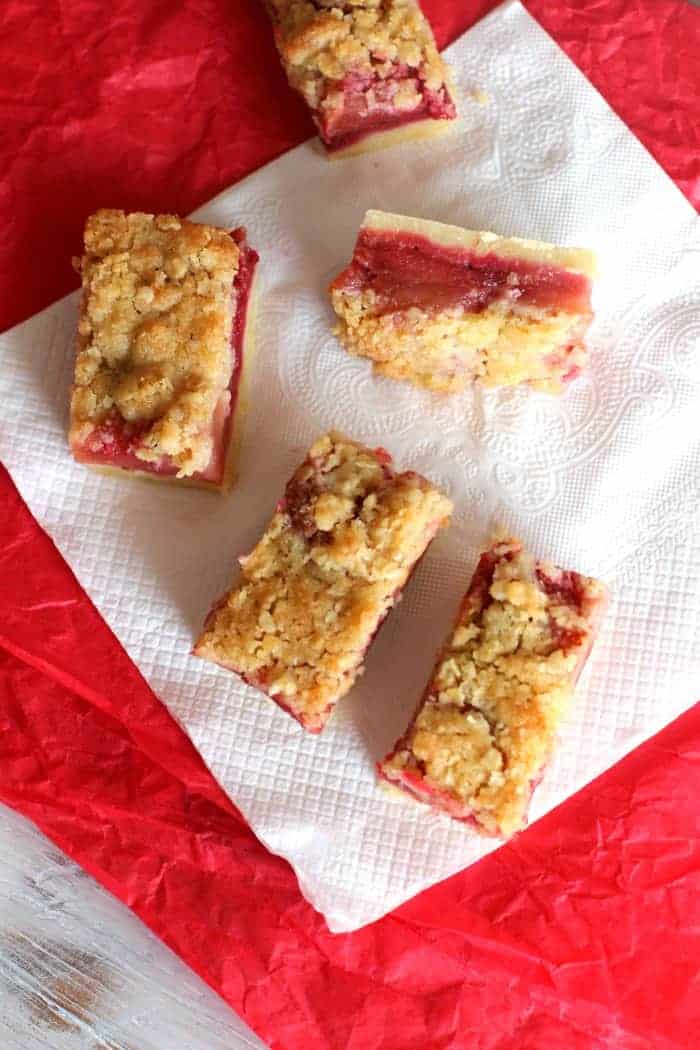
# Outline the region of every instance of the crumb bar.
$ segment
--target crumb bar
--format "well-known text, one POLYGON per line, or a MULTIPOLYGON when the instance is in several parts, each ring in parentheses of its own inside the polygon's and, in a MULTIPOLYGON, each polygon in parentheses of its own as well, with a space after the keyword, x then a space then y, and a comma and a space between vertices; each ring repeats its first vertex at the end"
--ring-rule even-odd
POLYGON ((258 255, 248 246, 243 228, 232 232, 209 225, 192 223, 172 215, 154 215, 105 209, 88 217, 84 234, 85 252, 78 264, 83 283, 70 411, 69 442, 75 460, 97 467, 224 489, 231 482, 238 420, 237 399, 251 348, 251 293, 258 255))
POLYGON ((533 559, 516 539, 497 540, 481 557, 449 640, 439 656, 431 679, 411 725, 390 754, 379 766, 379 775, 417 799, 473 825, 484 833, 508 837, 524 826, 529 801, 555 746, 557 731, 594 640, 607 600, 606 588, 597 580, 533 559))
POLYGON ((331 302, 339 320, 335 334, 350 353, 373 360, 377 373, 443 392, 460 391, 476 379, 489 386, 527 383, 546 392, 558 393, 579 374, 586 362, 585 334, 592 319, 591 286, 596 262, 589 251, 464 229, 446 224, 373 210, 366 213, 349 266, 330 285, 331 302))
POLYGON ((213 608, 193 652, 230 670, 272 698, 311 732, 321 732, 336 702, 347 693, 362 670, 365 655, 379 627, 398 598, 412 570, 441 526, 446 525, 452 508, 450 501, 424 478, 412 472, 395 473, 390 455, 382 449, 371 450, 333 431, 317 440, 287 485, 285 494, 260 541, 249 555, 240 559, 241 579, 213 608))
POLYGON ((346 156, 391 145, 398 141, 433 136, 451 127, 456 115, 446 67, 438 52, 429 24, 415 0, 353 0, 339 5, 335 0, 265 0, 272 20, 276 42, 289 82, 306 100, 329 156, 346 156))

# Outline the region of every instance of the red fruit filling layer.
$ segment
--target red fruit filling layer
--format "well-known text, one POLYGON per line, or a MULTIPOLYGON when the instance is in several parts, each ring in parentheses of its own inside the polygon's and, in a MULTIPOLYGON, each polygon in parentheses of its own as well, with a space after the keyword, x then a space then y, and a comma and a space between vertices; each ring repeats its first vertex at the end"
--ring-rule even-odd
POLYGON ((481 312, 496 300, 509 300, 513 303, 585 313, 590 312, 590 281, 586 275, 555 266, 523 259, 501 257, 495 253, 481 254, 456 246, 443 246, 419 234, 397 231, 363 229, 359 234, 352 261, 333 283, 332 289, 353 293, 372 291, 377 298, 372 314, 379 315, 414 307, 435 312, 459 305, 472 312, 481 312))
POLYGON ((371 134, 404 126, 425 119, 450 120, 456 117, 456 107, 444 85, 436 91, 427 87, 417 71, 397 62, 391 77, 381 78, 375 74, 348 73, 341 81, 329 84, 329 93, 342 92, 342 104, 317 111, 316 117, 321 137, 329 152, 348 148, 371 134), (412 110, 397 108, 394 97, 397 87, 409 81, 421 97, 419 102, 412 110))
MULTIPOLYGON (((205 470, 191 474, 191 479, 217 484, 223 481, 243 362, 245 328, 252 283, 259 256, 245 241, 245 229, 240 227, 230 233, 240 248, 239 266, 233 283, 236 305, 231 336, 231 351, 234 364, 228 388, 216 407, 211 425, 213 440, 212 456, 205 470)), ((81 462, 165 476, 175 476, 179 469, 166 455, 157 461, 142 460, 136 453, 142 446, 143 436, 150 426, 150 421, 135 424, 127 422, 117 412, 112 412, 94 429, 81 447, 74 450, 75 458, 81 462)))

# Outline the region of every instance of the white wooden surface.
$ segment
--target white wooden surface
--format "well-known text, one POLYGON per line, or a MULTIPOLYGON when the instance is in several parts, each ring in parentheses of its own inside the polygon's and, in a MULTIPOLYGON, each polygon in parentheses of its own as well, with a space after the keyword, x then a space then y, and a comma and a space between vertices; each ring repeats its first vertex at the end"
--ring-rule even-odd
POLYGON ((0 1050, 191 1050, 264 1050, 264 1046, 223 1002, 169 950, 122 904, 112 897, 23 818, 0 805, 0 1050))

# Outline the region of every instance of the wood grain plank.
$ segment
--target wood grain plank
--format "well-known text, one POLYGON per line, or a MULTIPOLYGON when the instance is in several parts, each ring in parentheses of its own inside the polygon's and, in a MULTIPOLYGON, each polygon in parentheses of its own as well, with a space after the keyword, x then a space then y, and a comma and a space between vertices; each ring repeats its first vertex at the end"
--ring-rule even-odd
POLYGON ((119 902, 113 898, 23 818, 0 805, 0 1047, 4 1050, 203 1050, 265 1050, 263 1044, 217 996, 119 902))

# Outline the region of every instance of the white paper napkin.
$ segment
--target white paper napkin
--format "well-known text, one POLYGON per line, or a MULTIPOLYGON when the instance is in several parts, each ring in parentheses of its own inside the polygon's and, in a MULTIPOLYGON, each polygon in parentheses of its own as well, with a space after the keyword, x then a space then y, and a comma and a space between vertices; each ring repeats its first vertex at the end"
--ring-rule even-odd
POLYGON ((465 116, 461 131, 437 140, 331 164, 309 143, 291 152, 200 209, 197 218, 225 225, 245 224, 262 260, 263 289, 258 313, 255 373, 238 485, 229 497, 107 478, 72 463, 66 446, 65 427, 77 298, 71 296, 2 337, 0 452, 28 503, 149 682, 190 734, 209 766, 267 846, 292 862, 306 895, 336 932, 359 927, 483 855, 498 845, 418 805, 393 800, 377 787, 372 766, 405 728, 483 543, 497 521, 513 528, 539 555, 606 580, 614 600, 578 693, 556 760, 535 795, 532 819, 546 812, 694 702, 700 679, 700 549, 696 519, 700 501, 700 243, 694 210, 587 81, 518 3, 509 3, 492 14, 449 48, 465 116), (366 442, 388 446, 401 467, 414 468, 445 487, 457 505, 451 528, 437 539, 370 653, 364 678, 340 705, 322 737, 309 737, 277 707, 229 674, 189 656, 209 603, 230 583, 236 557, 254 544, 291 472, 314 437, 333 425, 366 442), (601 261, 590 371, 560 400, 521 389, 439 398, 372 375, 369 363, 346 356, 331 335, 332 317, 323 288, 349 258, 361 217, 368 206, 598 250, 601 261))

